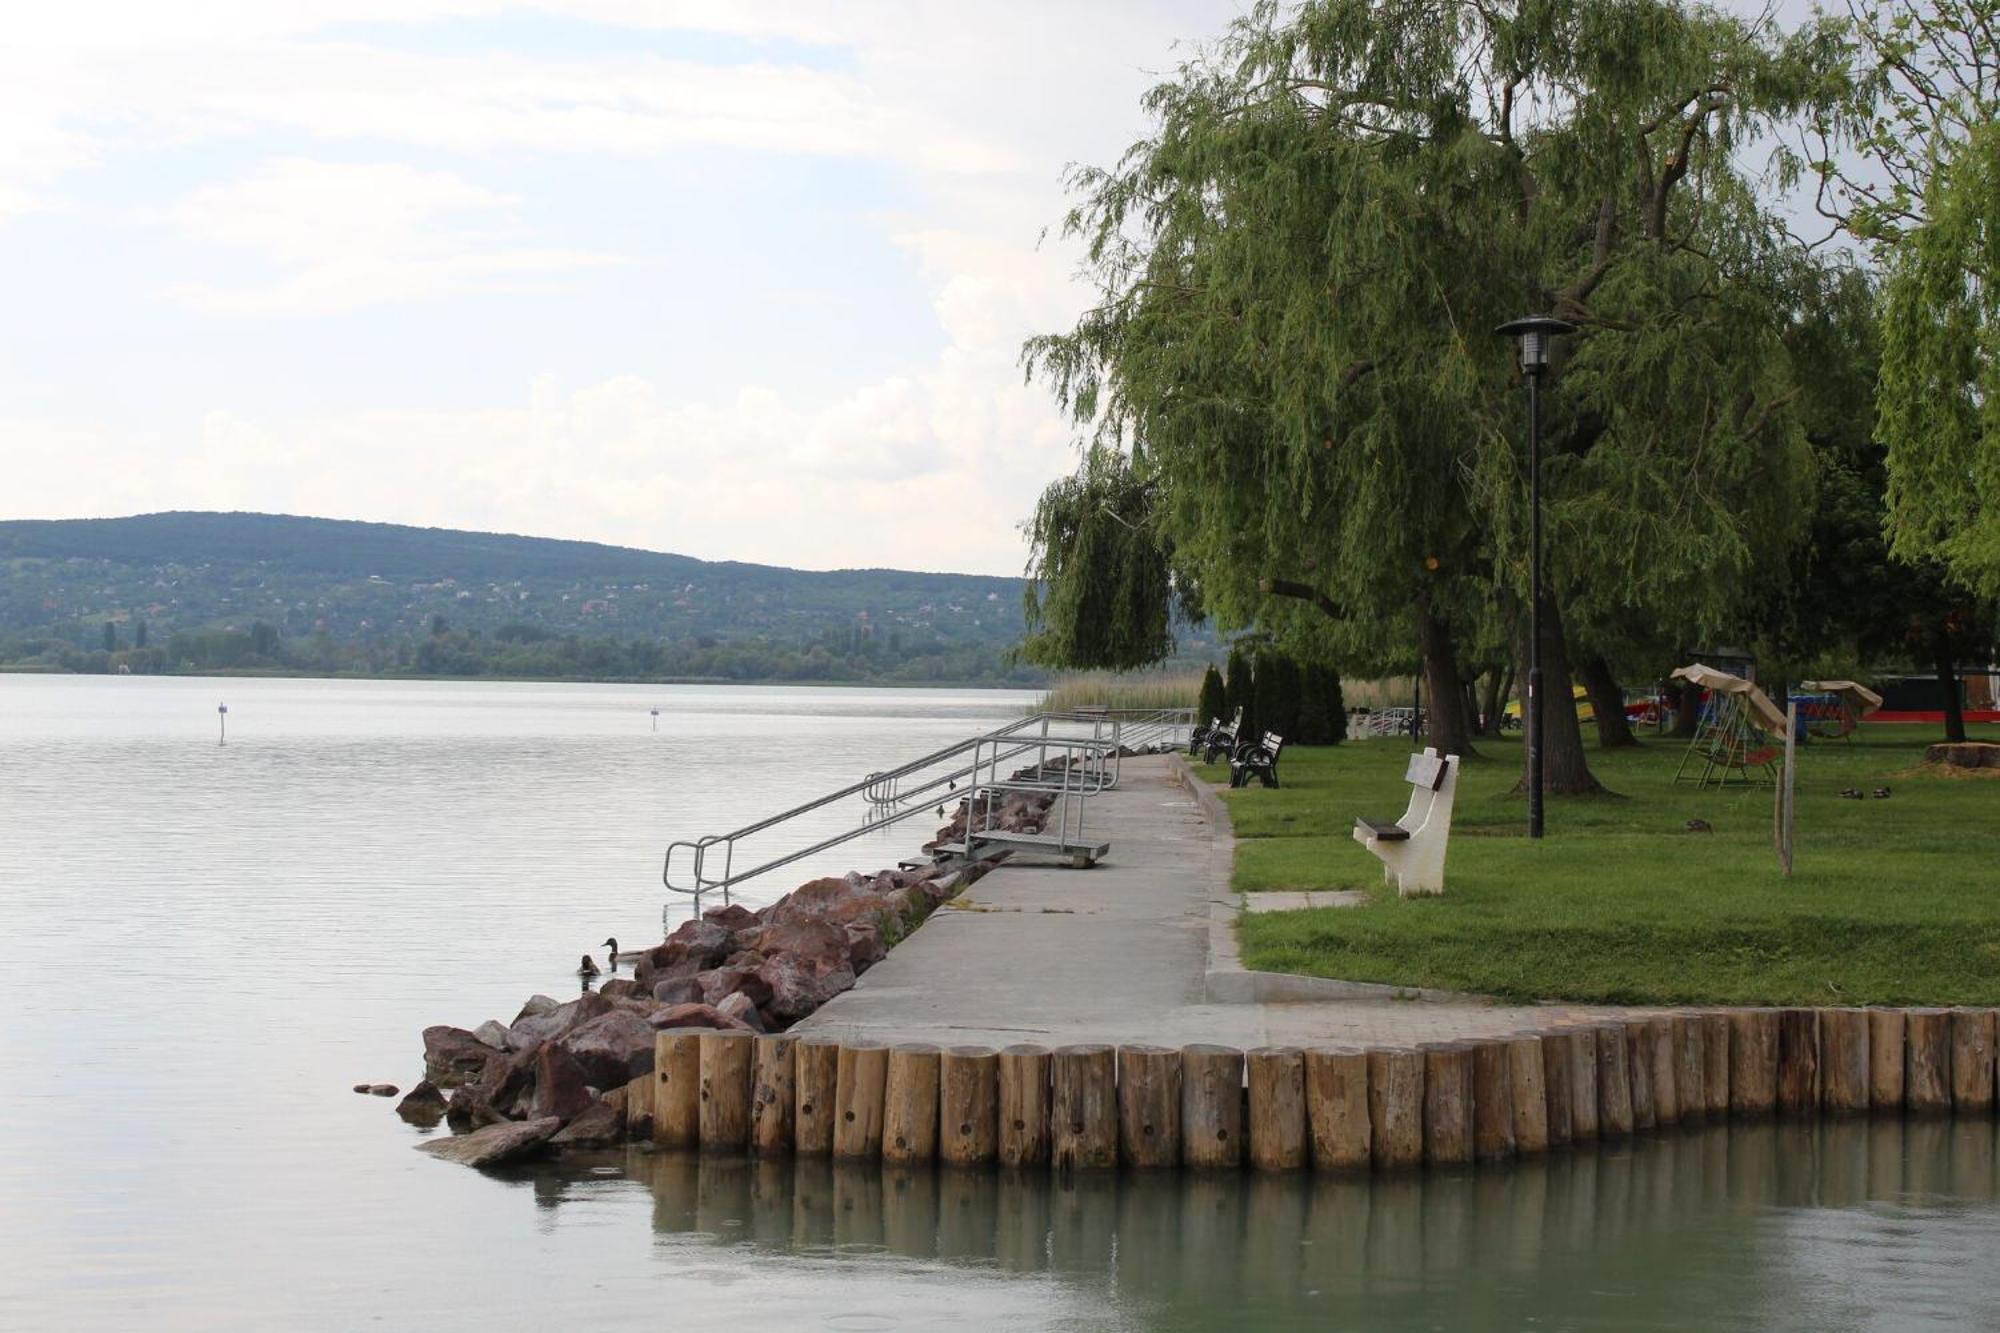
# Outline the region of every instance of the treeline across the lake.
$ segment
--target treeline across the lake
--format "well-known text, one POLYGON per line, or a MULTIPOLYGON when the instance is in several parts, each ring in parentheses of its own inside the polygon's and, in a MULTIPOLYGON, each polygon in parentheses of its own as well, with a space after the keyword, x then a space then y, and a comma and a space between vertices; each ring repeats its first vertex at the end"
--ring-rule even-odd
POLYGON ((239 673, 617 681, 705 680, 743 682, 832 682, 906 684, 1038 685, 1048 679, 1044 669, 1012 661, 1004 650, 992 644, 907 639, 899 632, 834 631, 795 641, 698 637, 672 641, 561 634, 528 624, 506 624, 492 631, 456 628, 440 616, 424 634, 359 639, 320 633, 290 639, 262 621, 245 630, 208 629, 157 635, 143 619, 127 627, 106 623, 94 646, 45 635, 0 636, 0 670, 146 675, 239 673))

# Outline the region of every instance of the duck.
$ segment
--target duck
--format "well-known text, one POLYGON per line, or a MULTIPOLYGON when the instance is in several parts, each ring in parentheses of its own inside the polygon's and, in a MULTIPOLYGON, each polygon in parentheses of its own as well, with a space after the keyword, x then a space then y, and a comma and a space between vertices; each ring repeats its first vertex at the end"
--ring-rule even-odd
POLYGON ((582 977, 594 977, 600 975, 600 970, 589 955, 585 954, 581 956, 580 964, 576 974, 582 977))
POLYGON ((608 937, 601 946, 609 951, 608 967, 614 971, 620 966, 632 964, 644 950, 628 953, 621 953, 616 937, 608 937))

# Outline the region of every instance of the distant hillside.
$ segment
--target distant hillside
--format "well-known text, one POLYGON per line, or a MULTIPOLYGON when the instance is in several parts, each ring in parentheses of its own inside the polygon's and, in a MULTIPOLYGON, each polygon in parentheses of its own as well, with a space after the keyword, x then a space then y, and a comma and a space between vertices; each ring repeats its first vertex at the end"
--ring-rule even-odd
POLYGON ((958 678, 991 677, 1021 633, 1021 579, 880 569, 811 572, 572 541, 253 513, 173 512, 122 519, 0 521, 0 633, 14 641, 13 659, 61 656, 68 669, 82 669, 67 651, 136 649, 141 621, 154 658, 131 662, 132 669, 182 669, 215 657, 195 636, 259 634, 250 668, 327 660, 334 644, 350 645, 353 669, 474 670, 413 665, 415 648, 478 640, 528 646, 556 640, 614 640, 683 646, 672 668, 706 674, 689 652, 760 644, 872 659, 950 652, 958 678), (152 665, 175 635, 183 659, 152 665), (382 655, 394 644, 410 645, 392 659, 382 655), (271 631, 288 649, 273 650, 271 631))

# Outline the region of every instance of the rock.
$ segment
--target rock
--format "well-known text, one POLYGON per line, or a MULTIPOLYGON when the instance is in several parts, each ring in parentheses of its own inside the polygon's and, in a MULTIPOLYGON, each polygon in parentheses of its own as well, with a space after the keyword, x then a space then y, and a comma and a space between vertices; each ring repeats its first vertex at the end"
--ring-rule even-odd
POLYGON ((449 1088, 480 1079, 490 1061, 495 1058, 495 1052, 472 1033, 460 1028, 441 1025, 426 1028, 423 1033, 426 1076, 440 1087, 449 1088))
MULTIPOLYGON (((765 958, 764 954, 755 949, 741 948, 724 960, 723 966, 751 970, 761 965, 765 958)), ((740 935, 737 943, 742 942, 740 935)))
POLYGON ((660 1030, 679 1028, 705 1028, 721 1030, 748 1030, 748 1024, 705 1004, 689 1003, 670 1007, 656 1014, 652 1021, 651 1027, 660 1030))
POLYGON ((695 978, 701 985, 701 1002, 718 1006, 725 997, 741 992, 749 995, 753 1005, 768 1001, 771 997, 770 987, 754 970, 722 967, 705 971, 695 978))
POLYGON ((488 1126, 463 1136, 433 1140, 417 1145, 420 1150, 445 1160, 475 1167, 491 1166, 519 1157, 542 1148, 562 1127, 560 1120, 549 1117, 529 1121, 488 1126))
POLYGON ((871 916, 880 908, 879 898, 867 882, 856 877, 817 879, 801 886, 772 906, 766 918, 763 935, 755 946, 768 956, 782 950, 770 944, 770 931, 773 926, 813 921, 842 925, 871 916))
POLYGON ((506 1116, 502 1115, 475 1088, 463 1086, 455 1091, 443 1113, 454 1133, 462 1134, 490 1125, 511 1123, 506 1116))
POLYGON ((537 994, 530 997, 514 1020, 517 1024, 524 1019, 544 1015, 560 1007, 560 1002, 546 995, 537 994))
POLYGON ((419 1082, 396 1107, 397 1114, 408 1123, 424 1128, 433 1127, 443 1118, 447 1103, 440 1090, 428 1080, 419 1082))
POLYGON ((759 922, 755 912, 736 903, 708 909, 702 913, 702 919, 732 932, 753 927, 759 922))
POLYGON ((543 1041, 559 1039, 578 1027, 611 1011, 615 1007, 610 999, 592 991, 541 1015, 518 1020, 511 1029, 510 1044, 515 1051, 529 1050, 543 1041))
POLYGON ((656 1001, 670 1005, 701 1002, 703 995, 703 986, 697 976, 658 981, 653 988, 653 996, 656 1001))
POLYGON ((551 1146, 558 1148, 579 1148, 607 1146, 621 1141, 624 1136, 624 1115, 607 1102, 597 1100, 550 1139, 551 1146))
POLYGON ((488 1020, 472 1031, 474 1037, 482 1043, 495 1050, 504 1051, 508 1049, 509 1028, 495 1020, 488 1020))
POLYGON ((745 992, 739 991, 727 995, 716 1008, 718 1013, 735 1019, 754 1031, 762 1033, 767 1028, 757 1006, 745 992))
POLYGON ((636 997, 644 997, 648 992, 634 978, 616 977, 603 983, 598 989, 598 993, 614 1000, 636 997))
POLYGON ((369 1094, 380 1097, 392 1097, 397 1096, 400 1090, 396 1085, 387 1083, 379 1083, 367 1086, 366 1090, 369 1094))
POLYGON ((848 956, 849 942, 844 926, 818 919, 796 919, 763 927, 760 951, 765 955, 765 963, 758 969, 760 973, 773 962, 784 956, 791 956, 818 970, 828 970, 844 962, 848 956))
POLYGON ((527 1097, 533 1091, 535 1050, 531 1049, 503 1057, 497 1057, 489 1064, 486 1074, 473 1088, 478 1097, 500 1115, 512 1119, 521 1118, 527 1097))
POLYGON ((352 1086, 352 1091, 357 1094, 367 1094, 370 1090, 371 1085, 364 1083, 358 1083, 352 1086))
POLYGON ((848 963, 857 976, 886 956, 887 949, 878 926, 858 923, 845 927, 848 944, 848 963))
POLYGON ((533 1065, 534 1085, 525 1109, 527 1119, 555 1118, 566 1123, 587 1110, 594 1103, 585 1070, 575 1057, 559 1043, 551 1042, 536 1048, 533 1065))
POLYGON ((785 1025, 804 1018, 834 996, 854 986, 856 975, 846 958, 846 935, 841 931, 837 965, 823 970, 813 967, 806 954, 786 953, 770 957, 757 973, 770 987, 773 996, 764 1008, 785 1025))
POLYGON ((576 1061, 590 1085, 602 1089, 617 1087, 653 1069, 655 1039, 654 1024, 626 1010, 617 1010, 592 1020, 561 1039, 560 1044, 576 1061))

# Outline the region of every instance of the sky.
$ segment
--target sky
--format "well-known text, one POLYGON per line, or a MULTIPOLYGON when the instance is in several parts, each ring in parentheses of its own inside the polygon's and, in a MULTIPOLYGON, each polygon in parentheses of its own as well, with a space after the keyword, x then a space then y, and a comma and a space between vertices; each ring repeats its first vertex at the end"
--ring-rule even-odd
POLYGON ((1067 327, 1086 302, 1073 248, 1058 235, 1069 163, 1107 164, 1147 129, 1140 97, 1248 4, 1245 0, 191 0, 16 7, 0 65, 0 518, 105 516, 170 509, 241 509, 513 532, 812 568, 883 566, 1018 575, 1027 554, 1020 527, 1043 486, 1075 465, 1076 432, 1018 365, 1023 338, 1067 327))
POLYGON ((1110 161, 1145 130, 1140 95, 1242 8, 1237 0, 787 3, 783 0, 284 0, 26 6, 12 14, 0 77, 0 517, 86 517, 172 509, 248 509, 565 537, 810 568, 888 566, 1020 574, 1026 553, 1019 526, 1045 483, 1074 465, 1074 432, 1017 364, 1023 338, 1065 326, 1084 305, 1071 248, 1042 234, 1062 217, 1066 164, 1110 161))

